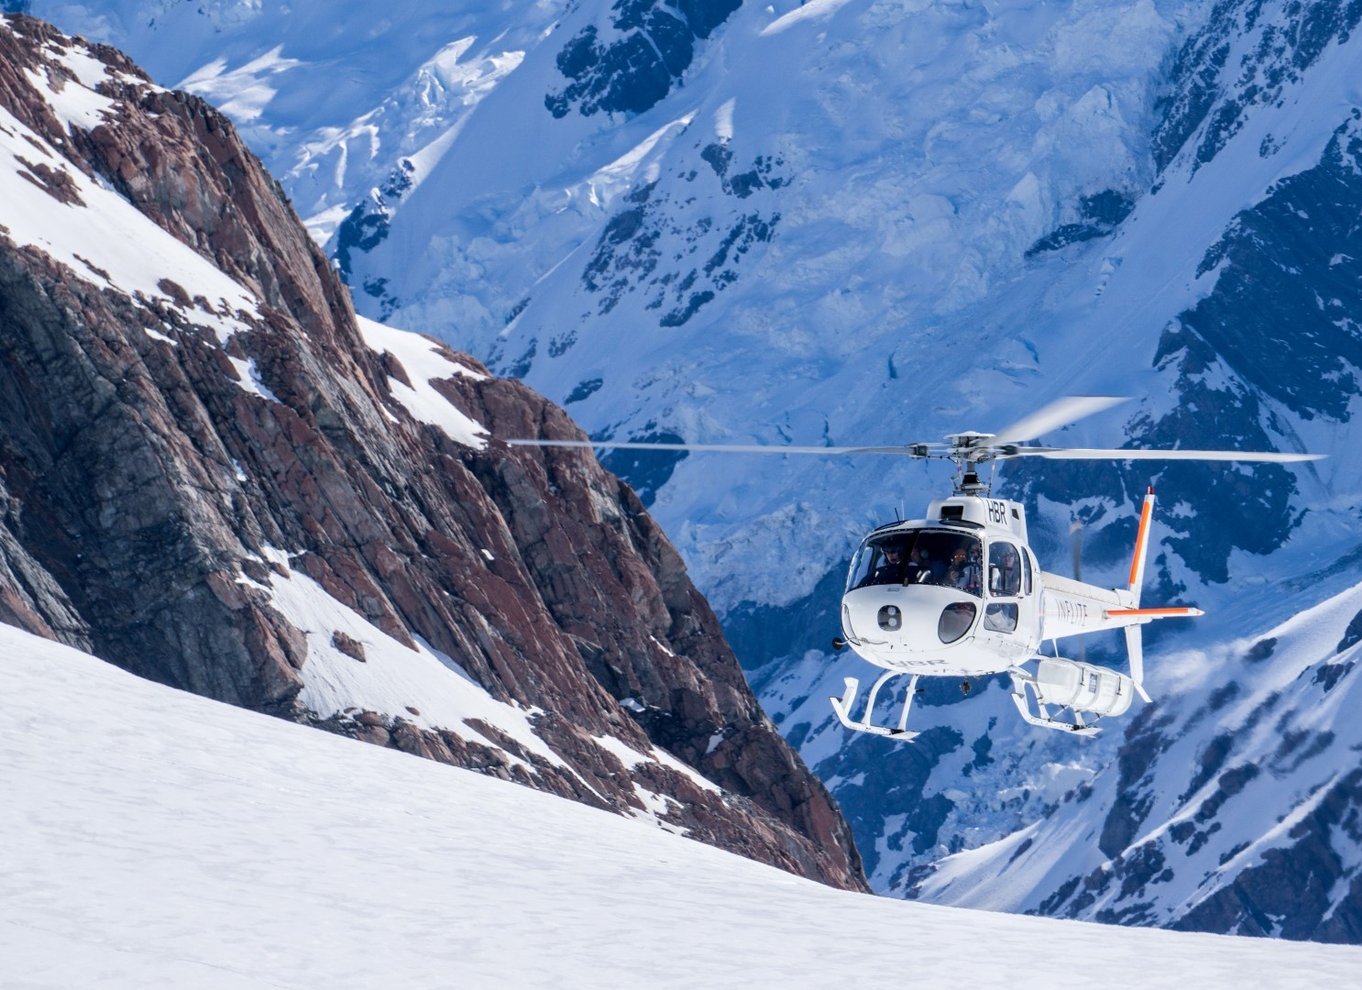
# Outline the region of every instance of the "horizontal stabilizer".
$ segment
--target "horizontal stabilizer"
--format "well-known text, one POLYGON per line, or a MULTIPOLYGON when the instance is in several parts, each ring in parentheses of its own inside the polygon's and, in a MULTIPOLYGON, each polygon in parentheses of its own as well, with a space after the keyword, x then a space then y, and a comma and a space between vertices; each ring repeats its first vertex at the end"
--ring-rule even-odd
POLYGON ((1145 617, 1150 619, 1172 617, 1197 617, 1205 614, 1203 610, 1194 607, 1178 606, 1170 607, 1130 608, 1106 609, 1103 614, 1109 618, 1120 618, 1145 617))

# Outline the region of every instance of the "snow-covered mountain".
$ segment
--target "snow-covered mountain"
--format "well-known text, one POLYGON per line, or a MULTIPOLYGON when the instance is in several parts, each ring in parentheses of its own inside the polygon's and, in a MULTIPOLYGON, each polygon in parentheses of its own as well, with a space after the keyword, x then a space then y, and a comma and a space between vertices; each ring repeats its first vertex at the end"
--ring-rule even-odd
MULTIPOLYGON (((925 734, 911 747, 844 737, 823 700, 865 665, 827 652, 846 556, 866 529, 941 492, 947 478, 919 465, 784 458, 611 458, 677 542, 771 713, 850 814, 873 882, 880 890, 1079 916, 1359 941, 1359 850, 1346 732, 1306 716, 1354 690, 1348 635, 1362 557, 1357 434, 1362 94, 1358 4, 1339 0, 810 1, 470 4, 451 14, 393 2, 382 18, 316 3, 35 2, 33 12, 131 49, 161 81, 203 93, 237 116, 347 278, 364 312, 433 330, 561 403, 596 437, 803 444, 895 443, 999 426, 1064 393, 1127 394, 1137 402, 1064 431, 1071 444, 1277 447, 1332 455, 1316 467, 1089 464, 1005 469, 999 484, 1031 507, 1033 541, 1048 568, 1064 570, 1071 519, 1083 521, 1085 578, 1116 580, 1133 540, 1133 508, 1149 482, 1161 493, 1149 598, 1190 599, 1210 612, 1194 629, 1170 631, 1149 646, 1151 708, 1092 742, 1040 737, 1018 724, 996 684, 963 703, 954 685, 933 685, 918 713, 925 734), (1244 782, 1275 744, 1294 752, 1244 782)), ((1091 642, 1088 655, 1120 659, 1116 643, 1091 642)))
POLYGON ((143 676, 213 698, 482 772, 646 820, 842 887, 865 886, 848 829, 825 791, 763 713, 675 550, 627 487, 584 454, 511 450, 492 436, 578 431, 560 408, 430 338, 355 317, 344 286, 228 119, 196 97, 155 86, 123 53, 75 40, 33 17, 0 18, 0 621, 87 651, 143 676))
POLYGON ((1362 966, 1362 949, 1108 927, 951 909, 840 892, 632 822, 462 770, 335 738, 140 680, 76 651, 0 625, 0 686, 9 714, 0 725, 6 792, 0 815, 6 869, 0 872, 0 967, 6 985, 33 988, 271 987, 474 986, 559 987, 827 986, 856 971, 902 972, 907 938, 912 981, 929 986, 1050 987, 1061 970, 1086 973, 1115 988, 1238 987, 1247 971, 1259 985, 1277 987, 1348 986, 1362 966))

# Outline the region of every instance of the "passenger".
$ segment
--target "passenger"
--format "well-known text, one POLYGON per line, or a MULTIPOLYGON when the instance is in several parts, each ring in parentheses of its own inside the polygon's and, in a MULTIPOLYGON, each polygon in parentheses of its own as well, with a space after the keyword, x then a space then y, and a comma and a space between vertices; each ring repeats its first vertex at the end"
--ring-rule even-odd
POLYGON ((980 579, 978 565, 970 561, 967 549, 963 546, 958 546, 953 552, 946 574, 946 585, 978 595, 980 588, 980 579))
POLYGON ((990 590, 992 594, 1002 596, 1013 596, 1020 593, 1020 571, 1015 549, 1010 544, 997 544, 991 552, 993 560, 990 577, 990 590))
POLYGON ((929 573, 926 563, 926 553, 915 545, 910 552, 904 578, 904 584, 912 584, 925 581, 929 573))
POLYGON ((923 548, 920 553, 920 563, 924 570, 924 576, 919 578, 920 583, 937 585, 946 584, 947 562, 943 559, 931 559, 927 550, 923 548))

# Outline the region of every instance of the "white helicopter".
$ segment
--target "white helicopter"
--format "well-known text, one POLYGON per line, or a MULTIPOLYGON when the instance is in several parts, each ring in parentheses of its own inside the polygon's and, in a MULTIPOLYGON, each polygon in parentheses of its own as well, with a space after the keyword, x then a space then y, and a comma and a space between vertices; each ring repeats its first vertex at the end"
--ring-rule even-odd
POLYGON ((1084 735, 1096 735, 1098 719, 1125 714, 1137 693, 1147 702, 1140 628, 1153 620, 1205 614, 1190 606, 1141 607, 1141 592, 1155 495, 1151 486, 1144 500, 1126 587, 1107 589, 1041 570, 1028 542, 1024 506, 1014 501, 991 497, 991 484, 979 481, 978 465, 1014 458, 1292 462, 1318 459, 1323 455, 1269 452, 1067 448, 1024 445, 1025 441, 1127 400, 1121 397, 1085 396, 1063 398, 993 434, 969 432, 945 436, 944 442, 884 447, 808 447, 595 441, 509 440, 511 445, 651 450, 797 454, 883 454, 952 460, 957 468, 950 497, 930 502, 925 518, 882 525, 864 538, 852 561, 841 604, 842 637, 833 646, 850 645, 861 658, 884 670, 869 691, 860 719, 852 717, 860 681, 847 676, 843 696, 829 699, 840 722, 850 730, 910 740, 918 735, 906 726, 919 678, 929 676, 969 679, 1000 673, 1011 675, 1013 700, 1022 718, 1032 725, 1084 735), (1058 656, 1057 639, 1113 629, 1124 629, 1130 674, 1058 656), (876 699, 886 683, 902 674, 910 677, 896 726, 872 722, 876 699), (1041 656, 1040 646, 1049 639, 1055 647, 1054 656, 1041 656))

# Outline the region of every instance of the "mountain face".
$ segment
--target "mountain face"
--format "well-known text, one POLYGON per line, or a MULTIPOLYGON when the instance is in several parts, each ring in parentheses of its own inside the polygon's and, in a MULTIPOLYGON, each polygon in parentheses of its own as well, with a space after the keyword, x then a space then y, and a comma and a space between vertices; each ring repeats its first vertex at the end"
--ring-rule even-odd
MULTIPOLYGON (((160 77, 220 102, 278 174, 368 315, 424 327, 560 402, 596 438, 827 445, 900 443, 1007 424, 1064 393, 1133 395, 1137 402, 1043 438, 1068 445, 1312 450, 1331 457, 1307 467, 1096 463, 1004 466, 995 487, 1027 505, 1032 543, 1047 570, 1067 573, 1076 523, 1085 580, 1121 584, 1145 488, 1159 491, 1146 600, 1198 603, 1208 616, 1147 638, 1147 685, 1156 701, 1091 741, 1038 733, 1019 723, 1002 684, 931 683, 913 710, 922 734, 911 746, 846 735, 825 702, 870 667, 829 650, 847 558, 866 531, 941 494, 947 478, 920 464, 616 453, 607 462, 640 492, 716 608, 766 709, 848 813, 874 889, 896 895, 1118 922, 1356 942, 1358 840, 1345 704, 1354 689, 1356 589, 1362 585, 1362 473, 1354 456, 1362 301, 1355 243, 1359 201, 1358 4, 1345 0, 1174 0, 965 3, 845 0, 741 6, 549 1, 509 12, 493 2, 434 13, 398 1, 382 24, 322 4, 105 2, 60 10, 68 26, 129 47, 160 77)), ((1120 641, 1089 637, 1087 658, 1122 665, 1120 641)))
POLYGON ((293 213, 284 194, 222 115, 196 97, 159 88, 117 50, 68 38, 42 22, 21 15, 0 21, 0 621, 89 651, 143 676, 204 695, 508 779, 644 820, 841 887, 863 888, 860 864, 840 814, 756 704, 708 606, 690 582, 680 558, 629 488, 581 453, 512 450, 490 437, 582 436, 560 408, 433 340, 355 317, 346 290, 293 213))

